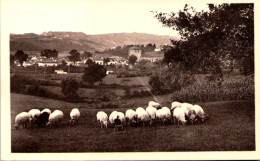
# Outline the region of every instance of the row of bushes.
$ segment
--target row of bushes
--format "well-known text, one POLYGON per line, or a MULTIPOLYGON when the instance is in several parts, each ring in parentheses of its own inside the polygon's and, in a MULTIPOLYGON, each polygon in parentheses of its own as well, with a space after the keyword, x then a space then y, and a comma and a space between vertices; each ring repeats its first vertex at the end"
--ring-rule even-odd
POLYGON ((117 73, 117 78, 120 78, 133 77, 149 76, 152 75, 152 71, 146 70, 138 70, 130 71, 126 70, 122 70, 117 73))
POLYGON ((130 98, 139 97, 151 96, 152 94, 150 90, 146 89, 133 90, 129 88, 125 88, 124 91, 124 96, 122 97, 126 98, 130 98))

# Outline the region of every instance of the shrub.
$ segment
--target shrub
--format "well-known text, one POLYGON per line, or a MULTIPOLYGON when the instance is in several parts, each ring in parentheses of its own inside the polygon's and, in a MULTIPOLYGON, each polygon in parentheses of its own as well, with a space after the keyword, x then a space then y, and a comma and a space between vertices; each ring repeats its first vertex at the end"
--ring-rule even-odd
POLYGON ((75 100, 79 100, 80 98, 78 94, 77 93, 78 88, 79 90, 80 84, 76 79, 71 77, 66 77, 68 78, 63 79, 61 82, 62 93, 65 95, 67 100, 71 101, 75 100))

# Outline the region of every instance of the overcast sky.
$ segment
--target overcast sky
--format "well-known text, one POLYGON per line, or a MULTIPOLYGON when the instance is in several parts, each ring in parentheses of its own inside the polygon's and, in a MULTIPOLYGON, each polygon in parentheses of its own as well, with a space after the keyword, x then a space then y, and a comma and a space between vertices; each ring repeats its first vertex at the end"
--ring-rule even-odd
POLYGON ((206 9, 207 7, 206 3, 193 3, 188 1, 162 0, 87 0, 81 1, 73 0, 75 1, 65 0, 46 0, 42 1, 38 0, 3 0, 4 4, 4 12, 8 18, 7 25, 8 23, 8 29, 10 33, 39 33, 50 31, 66 31, 83 32, 87 34, 95 34, 128 32, 151 33, 149 34, 169 35, 173 36, 178 34, 171 29, 162 26, 151 12, 152 10, 166 12, 177 11, 183 8, 185 3, 188 3, 195 7, 197 10, 206 9))

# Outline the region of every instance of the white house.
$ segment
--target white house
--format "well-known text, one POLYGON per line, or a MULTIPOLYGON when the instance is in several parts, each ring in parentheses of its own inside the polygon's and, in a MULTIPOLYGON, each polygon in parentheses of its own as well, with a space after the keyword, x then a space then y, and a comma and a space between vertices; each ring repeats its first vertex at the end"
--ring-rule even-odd
POLYGON ((67 74, 67 72, 65 72, 62 70, 55 70, 54 73, 59 74, 67 74))

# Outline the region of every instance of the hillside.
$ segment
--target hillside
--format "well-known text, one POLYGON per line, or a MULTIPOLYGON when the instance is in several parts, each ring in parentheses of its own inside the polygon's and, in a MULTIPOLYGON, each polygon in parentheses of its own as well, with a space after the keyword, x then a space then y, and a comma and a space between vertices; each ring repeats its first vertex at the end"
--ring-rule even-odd
POLYGON ((20 49, 26 51, 37 51, 48 48, 52 49, 56 49, 60 51, 69 51, 72 49, 91 51, 102 51, 109 48, 113 48, 119 46, 135 44, 143 44, 145 45, 149 43, 155 44, 158 46, 165 44, 170 44, 170 39, 177 39, 169 36, 164 36, 142 33, 115 33, 107 34, 91 35, 87 35, 82 32, 45 32, 41 34, 28 33, 24 34, 10 34, 10 50, 13 51, 20 49))

